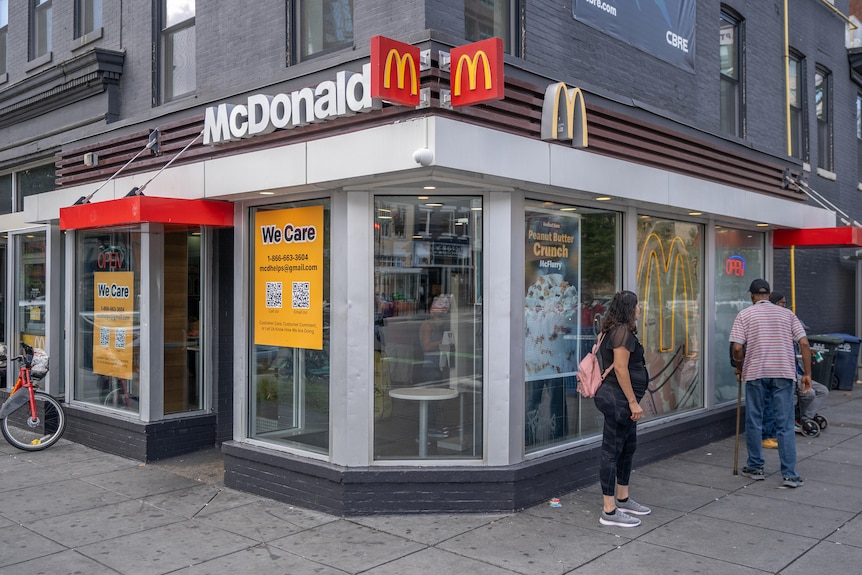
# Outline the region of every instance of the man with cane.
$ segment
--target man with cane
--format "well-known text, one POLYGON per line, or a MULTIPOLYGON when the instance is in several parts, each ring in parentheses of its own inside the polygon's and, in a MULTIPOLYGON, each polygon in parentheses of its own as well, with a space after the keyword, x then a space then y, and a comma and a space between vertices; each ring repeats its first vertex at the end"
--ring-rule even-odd
POLYGON ((762 421, 764 398, 768 393, 772 399, 775 412, 779 456, 784 487, 801 487, 805 481, 796 473, 796 450, 794 430, 794 407, 793 400, 796 371, 794 341, 798 342, 803 362, 802 388, 804 393, 811 389, 811 355, 806 333, 799 319, 790 310, 770 303, 770 286, 764 279, 755 279, 749 289, 753 305, 739 312, 733 324, 729 337, 736 366, 737 377, 745 381, 746 399, 746 442, 748 454, 747 463, 741 474, 756 480, 765 480, 762 440, 762 421))

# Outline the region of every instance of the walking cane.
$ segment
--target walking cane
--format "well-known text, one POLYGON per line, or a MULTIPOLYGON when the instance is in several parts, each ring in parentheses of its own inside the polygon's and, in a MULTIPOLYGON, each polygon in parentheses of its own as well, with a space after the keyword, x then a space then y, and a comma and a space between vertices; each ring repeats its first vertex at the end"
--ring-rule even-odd
POLYGON ((738 475, 738 462, 739 442, 740 424, 741 402, 741 374, 737 372, 738 393, 736 415, 736 428, 734 452, 733 475, 738 475))

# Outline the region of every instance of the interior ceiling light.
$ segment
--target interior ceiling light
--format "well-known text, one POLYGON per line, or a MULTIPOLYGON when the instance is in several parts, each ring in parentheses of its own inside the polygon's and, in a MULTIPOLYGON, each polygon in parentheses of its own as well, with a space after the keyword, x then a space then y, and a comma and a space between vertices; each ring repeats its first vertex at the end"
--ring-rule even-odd
POLYGON ((417 200, 418 199, 421 200, 425 200, 429 199, 429 196, 418 196, 417 200))
POLYGON ((261 194, 259 195, 264 195, 266 196, 270 195, 274 195, 274 192, 270 191, 263 191, 259 193, 261 194))
POLYGON ((430 207, 440 207, 444 205, 441 203, 426 203, 425 206, 430 207))
POLYGON ((559 211, 575 211, 578 209, 574 207, 564 207, 559 209, 561 210, 559 211))
POLYGON ((607 201, 613 199, 609 196, 601 196, 594 199, 597 201, 607 201))
POLYGON ((428 185, 430 186, 424 186, 423 189, 426 190, 435 190, 436 188, 436 186, 428 185))
POLYGON ((702 212, 698 211, 692 211, 688 213, 688 215, 693 216, 698 216, 702 215, 702 212))
POLYGON ((767 223, 756 223, 757 227, 767 227, 770 225, 767 223))

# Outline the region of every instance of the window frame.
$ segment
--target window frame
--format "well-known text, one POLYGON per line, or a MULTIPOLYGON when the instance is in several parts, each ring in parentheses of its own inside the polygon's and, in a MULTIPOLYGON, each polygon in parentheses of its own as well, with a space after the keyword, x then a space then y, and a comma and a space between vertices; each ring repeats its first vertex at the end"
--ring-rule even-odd
POLYGON ((103 4, 102 0, 75 0, 74 25, 74 35, 75 39, 81 38, 97 31, 102 28, 103 8, 103 4), (92 14, 92 21, 88 28, 87 18, 88 14, 92 14))
POLYGON ((834 132, 832 108, 833 104, 832 87, 832 72, 818 64, 815 68, 815 93, 814 102, 817 127, 817 149, 818 153, 817 162, 817 168, 831 172, 834 170, 834 161, 833 144, 834 132), (823 79, 818 81, 818 77, 823 79))
POLYGON ((155 0, 156 4, 154 8, 157 17, 153 19, 155 60, 156 64, 153 71, 153 106, 175 101, 195 94, 197 89, 196 74, 196 34, 194 41, 194 85, 192 89, 181 93, 168 92, 169 86, 175 82, 168 82, 168 63, 171 53, 168 49, 168 42, 175 38, 177 34, 196 27, 196 4, 194 8, 194 15, 184 20, 172 24, 168 27, 167 22, 168 8, 166 4, 172 0, 155 0))
POLYGON ((0 82, 3 82, 7 71, 8 45, 8 17, 9 13, 8 6, 8 0, 0 0, 0 8, 5 7, 5 12, 0 13, 0 41, 0 82))
MULTIPOLYGON (((323 47, 319 50, 309 53, 304 49, 307 32, 305 25, 307 19, 303 17, 303 11, 309 0, 289 0, 288 5, 288 25, 293 34, 293 42, 288 42, 288 46, 292 46, 294 58, 290 58, 290 53, 287 60, 292 60, 296 63, 303 62, 342 50, 353 48, 355 44, 355 21, 354 0, 325 0, 325 4, 319 1, 314 3, 320 5, 322 9, 336 2, 349 1, 350 9, 350 20, 351 32, 349 41, 344 39, 341 43, 323 47)), ((320 30, 321 36, 324 30, 320 30)))
MULTIPOLYGON (((519 33, 522 14, 521 0, 493 0, 494 7, 499 2, 505 2, 508 4, 505 9, 507 17, 505 35, 502 34, 504 50, 507 53, 517 56, 521 56, 520 42, 521 38, 519 33)), ((472 37, 468 32, 469 23, 470 19, 468 15, 468 5, 471 0, 465 0, 464 5, 464 37, 469 42, 474 42, 500 35, 496 29, 490 36, 482 36, 472 37)), ((475 0, 481 3, 483 0, 475 0)))
MULTIPOLYGON (((721 22, 726 22, 730 24, 734 32, 733 42, 734 54, 733 68, 736 72, 733 77, 725 73, 721 68, 721 56, 720 60, 720 89, 719 122, 721 132, 741 138, 745 138, 744 85, 745 80, 744 63, 744 20, 737 14, 726 7, 722 6, 719 21, 720 25, 719 34, 725 26, 721 22), (725 84, 733 89, 731 96, 725 96, 725 84), (733 104, 733 110, 725 110, 725 104, 733 104), (727 115, 733 115, 729 119, 727 115)), ((720 36, 719 52, 721 55, 721 38, 720 36)))
POLYGON ((52 34, 53 0, 29 0, 28 58, 29 62, 50 55, 52 51, 52 34), (45 23, 44 38, 37 35, 39 28, 40 15, 44 15, 45 23), (40 40, 44 40, 44 47, 40 46, 40 40))
POLYGON ((788 101, 790 120, 788 131, 790 139, 788 149, 789 156, 798 158, 804 162, 808 160, 809 152, 807 134, 808 130, 806 102, 807 98, 806 81, 807 74, 806 69, 806 60, 803 55, 791 49, 788 65, 788 101), (796 81, 794 86, 791 79, 790 67, 794 62, 796 66, 796 81), (797 95, 797 107, 794 104, 789 91, 795 88, 797 95))

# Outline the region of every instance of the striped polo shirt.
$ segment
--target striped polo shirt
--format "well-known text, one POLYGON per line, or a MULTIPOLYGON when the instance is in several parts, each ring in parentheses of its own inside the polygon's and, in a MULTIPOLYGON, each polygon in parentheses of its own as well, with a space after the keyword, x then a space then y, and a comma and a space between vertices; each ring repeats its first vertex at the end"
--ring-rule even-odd
POLYGON ((805 330, 796 315, 790 310, 771 303, 767 300, 762 300, 739 312, 731 329, 729 340, 746 346, 742 377, 746 381, 763 378, 782 378, 796 380, 795 353, 793 343, 806 336, 805 330))

